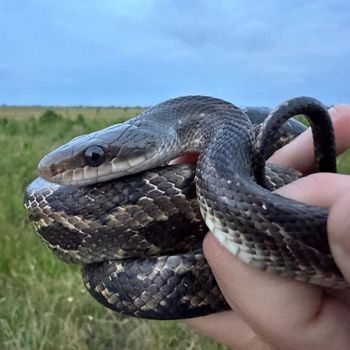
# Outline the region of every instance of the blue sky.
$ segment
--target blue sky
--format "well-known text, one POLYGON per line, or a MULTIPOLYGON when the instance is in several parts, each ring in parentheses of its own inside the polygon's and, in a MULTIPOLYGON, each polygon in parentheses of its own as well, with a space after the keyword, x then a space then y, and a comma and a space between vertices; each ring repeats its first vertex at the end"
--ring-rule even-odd
POLYGON ((39 0, 0 0, 0 103, 20 105, 106 105, 141 106, 151 105, 171 97, 192 94, 200 94, 221 97, 239 105, 265 105, 272 106, 288 98, 299 95, 309 95, 320 99, 325 103, 350 102, 350 4, 349 0, 297 1, 273 1, 249 0, 243 1, 215 0, 63 0, 59 1, 39 0))

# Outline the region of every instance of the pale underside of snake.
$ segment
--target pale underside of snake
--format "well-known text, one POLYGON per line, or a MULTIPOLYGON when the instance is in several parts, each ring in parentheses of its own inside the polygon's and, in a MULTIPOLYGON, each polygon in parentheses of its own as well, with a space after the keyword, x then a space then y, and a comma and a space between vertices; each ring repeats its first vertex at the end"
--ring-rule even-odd
POLYGON ((228 308, 202 253, 201 243, 208 228, 227 249, 243 261, 259 269, 320 286, 340 288, 348 287, 331 255, 327 239, 326 223, 328 214, 326 209, 310 206, 279 196, 271 191, 301 176, 298 172, 273 165, 265 166, 265 160, 278 148, 289 141, 305 129, 301 124, 288 118, 302 114, 308 118, 313 129, 316 168, 320 171, 336 172, 334 136, 331 122, 326 108, 315 99, 304 97, 291 99, 269 112, 257 109, 242 110, 228 102, 216 98, 200 96, 187 96, 166 101, 149 109, 129 121, 74 139, 43 158, 39 165, 40 178, 34 181, 26 191, 25 204, 31 221, 44 242, 64 261, 82 264, 84 284, 92 295, 104 305, 116 311, 140 317, 163 319, 185 318, 203 315, 228 308), (197 164, 167 165, 173 158, 195 151, 199 156, 197 164))

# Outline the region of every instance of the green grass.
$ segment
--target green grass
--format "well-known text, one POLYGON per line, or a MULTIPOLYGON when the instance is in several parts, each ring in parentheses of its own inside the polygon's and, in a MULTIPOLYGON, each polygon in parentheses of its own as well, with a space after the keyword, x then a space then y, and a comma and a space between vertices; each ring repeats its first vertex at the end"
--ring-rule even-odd
POLYGON ((93 300, 83 287, 79 267, 65 264, 52 255, 35 234, 27 219, 23 204, 23 194, 26 186, 37 176, 36 167, 40 158, 50 150, 77 135, 92 131, 126 119, 138 113, 141 109, 65 108, 47 112, 42 108, 25 108, 3 107, 0 111, 0 303, 0 349, 18 350, 27 349, 60 349, 64 350, 75 349, 83 350, 118 349, 225 349, 191 331, 182 322, 168 321, 150 321, 121 316, 108 310, 93 300))
MULTIPOLYGON (((45 113, 45 109, 36 107, 26 108, 4 107, 0 109, 0 300, 0 349, 60 349, 64 350, 75 349, 83 350, 88 349, 195 349, 212 350, 225 348, 191 331, 181 322, 167 321, 149 321, 120 316, 106 309, 91 298, 83 287, 78 267, 65 264, 54 257, 35 234, 27 219, 22 202, 25 188, 37 175, 36 166, 41 157, 50 150, 77 135, 98 129, 119 121, 124 120, 138 113, 142 109, 88 108, 57 108, 45 113)), ((338 160, 343 172, 350 172, 350 153, 338 160)))
MULTIPOLYGON (((109 107, 50 107, 50 110, 60 115, 65 118, 71 119, 75 119, 77 116, 82 115, 88 119, 98 119, 107 120, 113 123, 116 117, 122 119, 133 116, 139 113, 143 110, 141 107, 129 108, 125 107, 121 108, 109 107)), ((31 117, 35 118, 39 118, 47 111, 48 107, 34 106, 21 107, 11 106, 2 106, 0 109, 0 118, 21 119, 26 119, 31 117)))

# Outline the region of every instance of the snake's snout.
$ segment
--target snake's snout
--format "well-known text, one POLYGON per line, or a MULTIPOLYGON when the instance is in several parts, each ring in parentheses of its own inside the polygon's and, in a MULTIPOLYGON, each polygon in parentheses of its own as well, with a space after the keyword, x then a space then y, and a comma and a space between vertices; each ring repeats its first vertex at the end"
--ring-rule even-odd
POLYGON ((49 157, 49 154, 41 159, 38 165, 38 171, 40 176, 46 180, 50 181, 54 175, 55 176, 58 172, 58 170, 54 163, 52 161, 51 157, 49 157))
POLYGON ((41 159, 38 165, 38 171, 40 176, 46 180, 51 182, 58 183, 62 183, 70 181, 73 166, 74 167, 80 167, 82 162, 79 158, 73 156, 73 152, 74 148, 66 144, 49 153, 41 159))

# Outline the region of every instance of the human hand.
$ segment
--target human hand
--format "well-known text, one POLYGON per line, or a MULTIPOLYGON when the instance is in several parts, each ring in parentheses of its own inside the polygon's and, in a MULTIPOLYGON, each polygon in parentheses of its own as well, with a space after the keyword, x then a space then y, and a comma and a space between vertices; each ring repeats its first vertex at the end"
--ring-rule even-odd
MULTIPOLYGON (((187 324, 210 337, 237 350, 288 349, 348 349, 350 345, 350 289, 342 290, 334 290, 321 288, 260 271, 240 261, 221 245, 210 232, 203 242, 204 252, 223 294, 233 310, 194 319, 186 320, 187 324)), ((337 174, 318 173, 309 175, 278 190, 279 194, 305 203, 329 208, 328 227, 329 244, 335 259, 345 278, 350 282, 350 176, 337 174)), ((273 155, 269 161, 300 170, 304 173, 309 173, 312 169, 314 153, 311 132, 309 129, 291 143, 284 147, 273 155)), ((350 105, 341 105, 330 109, 336 136, 338 155, 350 147, 350 105)))

